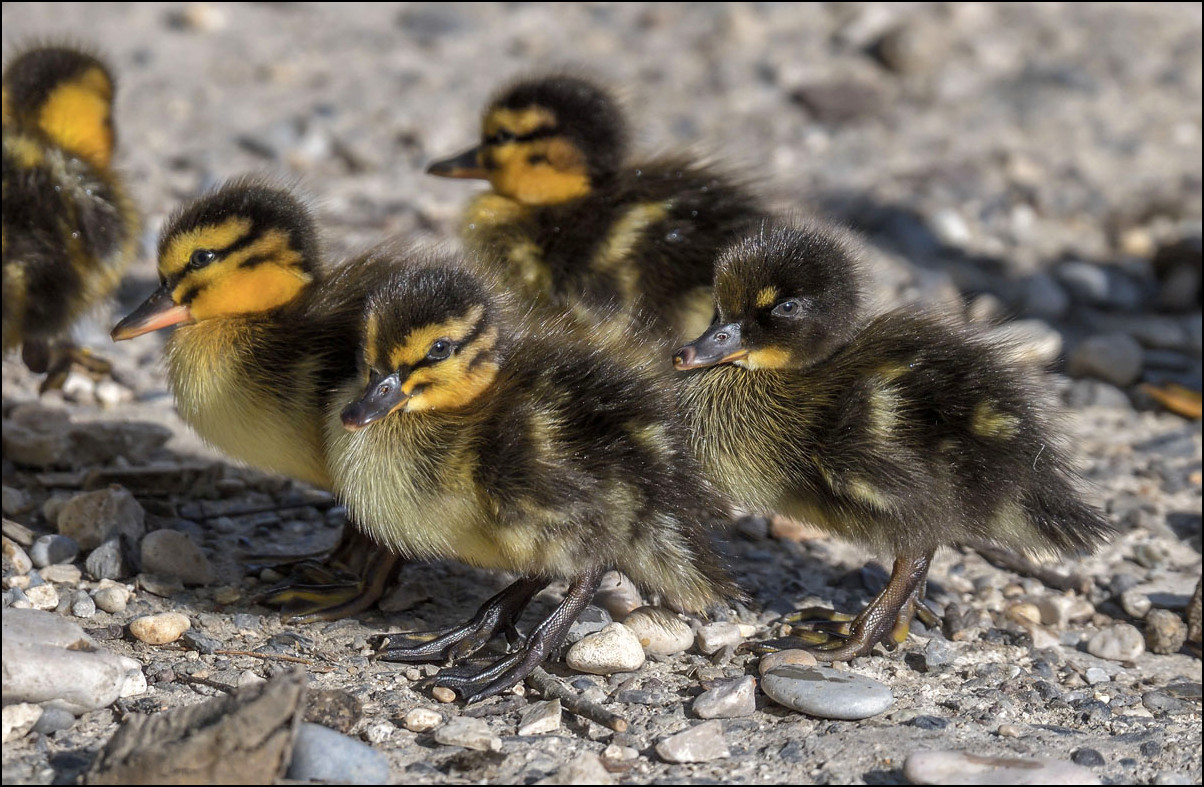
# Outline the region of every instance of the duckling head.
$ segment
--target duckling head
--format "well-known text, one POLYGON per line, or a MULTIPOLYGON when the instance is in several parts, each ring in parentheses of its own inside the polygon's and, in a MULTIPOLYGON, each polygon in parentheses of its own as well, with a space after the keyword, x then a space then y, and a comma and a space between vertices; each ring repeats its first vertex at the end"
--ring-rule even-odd
POLYGON ((16 56, 4 69, 2 109, 3 125, 24 130, 38 129, 57 145, 102 169, 108 167, 114 150, 115 138, 111 115, 114 92, 114 82, 108 69, 97 57, 70 47, 53 46, 32 48, 16 56))
POLYGON ((361 429, 396 412, 454 411, 465 407, 493 385, 502 357, 501 304, 492 294, 488 283, 473 273, 452 265, 437 264, 398 271, 389 282, 368 299, 360 358, 367 382, 359 398, 341 412, 342 423, 349 430, 361 429))
POLYGON ((111 335, 116 342, 177 324, 190 324, 216 318, 265 314, 294 303, 307 291, 314 278, 318 249, 316 231, 307 207, 285 188, 254 180, 240 178, 195 201, 174 214, 161 236, 158 253, 159 289, 114 328, 111 335))
POLYGON ((716 263, 714 289, 717 314, 711 326, 697 339, 676 351, 673 363, 679 371, 731 363, 749 369, 805 368, 823 360, 853 337, 860 320, 860 297, 856 265, 850 250, 837 234, 823 229, 769 224, 755 235, 737 241, 722 253, 716 263))
POLYGON ((627 132, 624 117, 616 100, 599 86, 579 77, 557 75, 524 80, 506 88, 491 102, 483 117, 481 144, 461 154, 429 165, 428 173, 445 177, 487 179, 497 193, 528 205, 559 204, 588 194, 592 189, 618 172, 627 152, 627 132))

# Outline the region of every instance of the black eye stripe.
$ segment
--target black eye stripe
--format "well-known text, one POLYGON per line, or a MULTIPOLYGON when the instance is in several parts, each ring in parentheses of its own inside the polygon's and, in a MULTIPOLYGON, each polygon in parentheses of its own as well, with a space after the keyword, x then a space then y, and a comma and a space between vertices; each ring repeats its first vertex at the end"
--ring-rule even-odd
POLYGON ((540 127, 530 132, 520 135, 516 135, 511 132, 505 131, 506 132, 498 131, 486 138, 487 143, 496 145, 505 144, 511 142, 527 142, 540 139, 553 137, 558 135, 558 130, 552 127, 540 127))

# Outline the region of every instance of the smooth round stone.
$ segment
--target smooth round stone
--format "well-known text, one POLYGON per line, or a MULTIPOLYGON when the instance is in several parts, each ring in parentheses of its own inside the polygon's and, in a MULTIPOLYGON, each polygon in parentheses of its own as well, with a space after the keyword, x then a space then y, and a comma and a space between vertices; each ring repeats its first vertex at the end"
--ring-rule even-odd
POLYGON ((34 609, 50 611, 57 609, 60 599, 59 594, 52 584, 43 584, 26 588, 25 594, 34 609))
POLYGON ((791 665, 807 667, 819 664, 814 655, 808 651, 799 649, 789 649, 763 655, 758 665, 759 674, 763 675, 778 667, 791 665))
POLYGON ((180 613, 169 612, 137 618, 130 623, 130 631, 138 640, 154 645, 163 645, 173 642, 191 627, 190 618, 180 613))
POLYGON ((642 605, 639 590, 631 580, 619 572, 611 571, 603 575, 599 588, 594 597, 593 604, 605 609, 614 620, 623 620, 631 613, 642 605))
POLYGON ((1152 607, 1152 602, 1148 595, 1142 590, 1136 588, 1132 588, 1123 592, 1120 597, 1121 605, 1125 612, 1136 619, 1143 619, 1152 607))
POLYGON ((1087 651, 1096 657, 1117 661, 1131 661, 1139 657, 1145 650, 1145 638, 1137 628, 1129 624, 1121 623, 1104 628, 1091 637, 1087 644, 1087 651))
POLYGON ((125 610, 129 599, 129 592, 123 587, 106 587, 96 591, 93 598, 98 608, 109 613, 118 613, 125 610))
POLYGON ((774 701, 793 710, 817 717, 847 720, 863 719, 883 713, 893 704, 893 695, 890 689, 882 683, 860 675, 819 666, 807 667, 789 665, 775 668, 763 675, 761 685, 762 691, 774 701))
POLYGON ((350 784, 387 784, 389 780, 389 764, 385 755, 362 742, 317 724, 302 723, 299 728, 286 778, 299 781, 320 781, 350 784))
POLYGON ((487 724, 483 719, 468 717, 454 717, 435 731, 434 735, 436 742, 445 745, 458 746, 479 751, 499 751, 502 745, 500 738, 494 735, 487 724))
POLYGON ((1120 387, 1125 387, 1137 381, 1141 374, 1144 363, 1144 355, 1141 345, 1132 337, 1122 332, 1092 336, 1081 343, 1072 353, 1068 362, 1068 373, 1074 377, 1093 377, 1120 387))
POLYGON ((2 541, 3 543, 3 555, 12 564, 15 574, 24 576, 34 567, 31 559, 22 547, 14 541, 5 536, 2 541))
POLYGON ((572 646, 565 657, 566 664, 571 668, 580 672, 604 675, 637 670, 644 663, 645 653, 640 641, 632 631, 621 623, 611 623, 599 632, 587 636, 572 646))
POLYGON ((78 567, 72 564, 66 563, 61 564, 57 564, 46 566, 38 571, 44 581, 72 585, 78 585, 82 578, 82 573, 78 567))
POLYGON ((433 709, 422 707, 416 707, 407 712, 403 720, 403 725, 406 729, 416 733, 425 732, 439 726, 443 721, 442 715, 433 709))
POLYGON ((72 539, 66 536, 55 534, 40 536, 32 545, 29 554, 35 566, 40 568, 61 563, 68 563, 74 560, 79 554, 79 545, 72 539))
POLYGON ((732 622, 717 622, 706 625, 699 629, 696 639, 699 651, 705 655, 711 655, 728 646, 738 646, 744 639, 743 631, 740 625, 732 622))
POLYGON ((903 771, 904 777, 912 784, 926 785, 947 784, 970 785, 1100 785, 1099 778, 1088 769, 1071 763, 1056 760, 983 756, 967 752, 955 751, 931 750, 915 752, 907 756, 903 771))
POLYGON ((124 535, 136 542, 145 531, 145 512, 129 491, 113 484, 110 488, 76 495, 64 503, 58 512, 57 523, 59 532, 74 539, 83 550, 95 549, 109 539, 124 535))
POLYGON ((623 625, 627 626, 639 640, 646 654, 655 655, 672 655, 686 650, 694 643, 694 633, 688 625, 674 614, 658 607, 642 607, 634 611, 623 620, 623 625))
POLYGON ((141 544, 142 568, 144 572, 177 577, 186 585, 204 585, 212 583, 216 576, 206 556, 186 534, 176 530, 162 529, 147 534, 141 544))

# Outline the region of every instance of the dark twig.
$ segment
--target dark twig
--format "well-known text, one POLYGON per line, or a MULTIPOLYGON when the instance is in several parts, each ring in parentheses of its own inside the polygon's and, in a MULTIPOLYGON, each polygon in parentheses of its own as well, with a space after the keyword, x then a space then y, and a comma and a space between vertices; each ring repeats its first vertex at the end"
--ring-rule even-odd
POLYGON ((1060 591, 1072 590, 1085 595, 1091 588, 1092 580, 1077 573, 1063 574, 1034 562, 1018 554, 986 547, 975 547, 976 551, 986 560, 999 568, 1035 578, 1047 586, 1060 591))
POLYGON ((214 653, 218 655, 243 656, 247 656, 267 660, 276 660, 304 664, 308 666, 312 666, 313 662, 304 658, 280 654, 267 654, 250 651, 240 650, 215 650, 214 653))
POLYGON ((626 719, 601 707, 596 703, 588 700, 572 690, 540 668, 536 668, 526 679, 527 684, 536 690, 547 699, 560 699, 563 709, 620 733, 627 732, 628 724, 626 719))

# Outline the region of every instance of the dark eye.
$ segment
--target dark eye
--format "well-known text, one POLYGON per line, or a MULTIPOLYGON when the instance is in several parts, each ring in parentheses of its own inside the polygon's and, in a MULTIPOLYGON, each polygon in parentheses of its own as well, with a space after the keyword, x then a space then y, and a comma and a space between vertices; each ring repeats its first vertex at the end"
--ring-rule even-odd
POLYGON ((542 154, 531 154, 528 158, 528 164, 535 165, 549 161, 546 156, 542 154))
POLYGON ((428 351, 427 358, 434 361, 438 361, 443 360, 449 357, 453 348, 452 343, 446 339, 439 339, 432 344, 430 350, 428 351))
POLYGON ((217 254, 211 250, 203 249, 198 249, 193 252, 189 259, 188 266, 194 270, 202 268, 211 263, 217 258, 217 254))
POLYGON ((514 140, 515 136, 511 131, 504 129, 500 129, 487 139, 489 143, 497 145, 504 144, 514 140))
POLYGON ((802 302, 792 299, 780 303, 772 310, 774 315, 790 317, 797 317, 803 312, 802 302))

